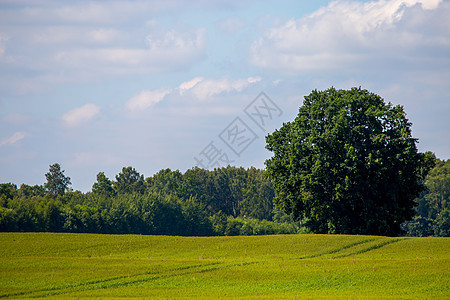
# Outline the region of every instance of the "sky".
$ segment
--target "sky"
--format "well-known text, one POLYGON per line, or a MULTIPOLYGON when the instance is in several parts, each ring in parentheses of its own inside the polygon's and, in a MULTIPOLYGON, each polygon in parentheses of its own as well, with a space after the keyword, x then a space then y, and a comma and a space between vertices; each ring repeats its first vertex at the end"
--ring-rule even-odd
POLYGON ((89 192, 99 172, 103 172, 112 180, 124 167, 131 166, 146 177, 166 168, 183 172, 196 166, 210 169, 228 165, 263 168, 271 153, 265 149, 265 136, 295 118, 305 96, 315 89, 360 87, 380 95, 387 102, 403 106, 412 125, 412 134, 418 141, 419 152, 432 151, 441 159, 450 159, 450 9, 450 0, 404 0, 272 1, 232 0, 102 1, 0 0, 0 183, 43 184, 50 165, 57 162, 71 179, 73 189, 89 192))

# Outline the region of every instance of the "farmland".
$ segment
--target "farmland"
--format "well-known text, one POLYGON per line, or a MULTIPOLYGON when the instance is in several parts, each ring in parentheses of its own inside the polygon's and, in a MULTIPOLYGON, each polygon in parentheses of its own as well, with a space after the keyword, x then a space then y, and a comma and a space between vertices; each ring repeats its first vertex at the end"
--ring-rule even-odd
POLYGON ((450 298, 450 240, 446 238, 394 238, 370 236, 326 235, 292 235, 221 237, 184 237, 162 236, 35 233, 0 233, 0 298, 83 297, 125 298, 144 297, 177 299, 184 298, 298 298, 346 298, 350 297, 367 298, 450 298))

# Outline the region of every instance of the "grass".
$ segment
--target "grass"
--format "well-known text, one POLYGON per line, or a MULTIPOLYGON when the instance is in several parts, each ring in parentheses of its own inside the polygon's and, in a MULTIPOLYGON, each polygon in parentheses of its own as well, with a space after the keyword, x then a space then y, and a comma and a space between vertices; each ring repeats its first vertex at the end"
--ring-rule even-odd
POLYGON ((351 298, 388 299, 450 299, 450 238, 393 238, 369 236, 307 235, 252 236, 246 237, 178 237, 156 236, 31 233, 0 233, 0 298, 132 298, 148 298, 175 299, 190 298, 281 299, 351 298))

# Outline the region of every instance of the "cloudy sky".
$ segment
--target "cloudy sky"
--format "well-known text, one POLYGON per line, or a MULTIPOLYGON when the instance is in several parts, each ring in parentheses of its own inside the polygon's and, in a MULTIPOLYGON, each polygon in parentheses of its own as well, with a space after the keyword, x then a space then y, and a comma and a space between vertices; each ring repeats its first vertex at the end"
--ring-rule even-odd
POLYGON ((262 168, 270 154, 265 148, 264 136, 295 117, 304 97, 314 89, 362 87, 380 95, 388 102, 403 105, 413 126, 413 136, 419 139, 419 151, 434 151, 439 158, 450 159, 450 0, 422 0, 254 1, 250 0, 188 1, 64 1, 0 0, 0 182, 43 184, 50 164, 58 162, 72 181, 72 188, 84 191, 90 190, 98 172, 104 172, 111 180, 125 166, 132 166, 147 177, 164 168, 178 169, 182 172, 197 165, 212 168, 230 163, 237 166, 262 168))

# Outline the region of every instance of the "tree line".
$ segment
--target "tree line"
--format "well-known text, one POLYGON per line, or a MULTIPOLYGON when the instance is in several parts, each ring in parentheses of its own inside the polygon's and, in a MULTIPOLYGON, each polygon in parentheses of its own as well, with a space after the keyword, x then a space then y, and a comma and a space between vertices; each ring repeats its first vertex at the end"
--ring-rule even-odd
POLYGON ((450 236, 450 160, 443 160, 437 159, 435 167, 431 170, 426 179, 425 184, 427 188, 416 201, 418 205, 416 209, 416 215, 412 220, 403 224, 403 227, 409 236, 450 236))
MULTIPOLYGON (((11 183, 0 184, 0 231, 38 231, 128 234, 155 234, 203 236, 210 235, 252 235, 308 232, 298 222, 294 222, 292 216, 274 207, 274 189, 264 170, 253 168, 248 169, 231 167, 216 169, 212 171, 196 168, 187 170, 184 174, 177 170, 164 169, 147 179, 132 167, 125 167, 112 181, 102 172, 98 173, 91 191, 84 193, 70 189, 70 178, 65 175, 58 164, 52 164, 46 176, 47 182, 43 185, 29 185, 23 184, 19 187, 11 183)), ((407 236, 450 236, 450 160, 436 159, 436 164, 426 178, 425 184, 427 188, 416 201, 417 205, 415 218, 401 225, 407 236)))
POLYGON ((72 191, 70 179, 57 163, 50 166, 49 171, 46 175, 47 182, 43 185, 30 186, 23 183, 19 188, 13 183, 0 184, 0 231, 35 231, 134 234, 188 235, 193 236, 220 235, 245 235, 295 233, 300 232, 300 227, 288 215, 275 209, 273 205, 274 192, 270 181, 263 170, 231 167, 216 169, 212 171, 196 168, 187 170, 184 174, 177 170, 164 169, 152 176, 146 178, 132 167, 124 167, 114 180, 109 179, 103 172, 97 173, 97 179, 89 192, 72 191))

